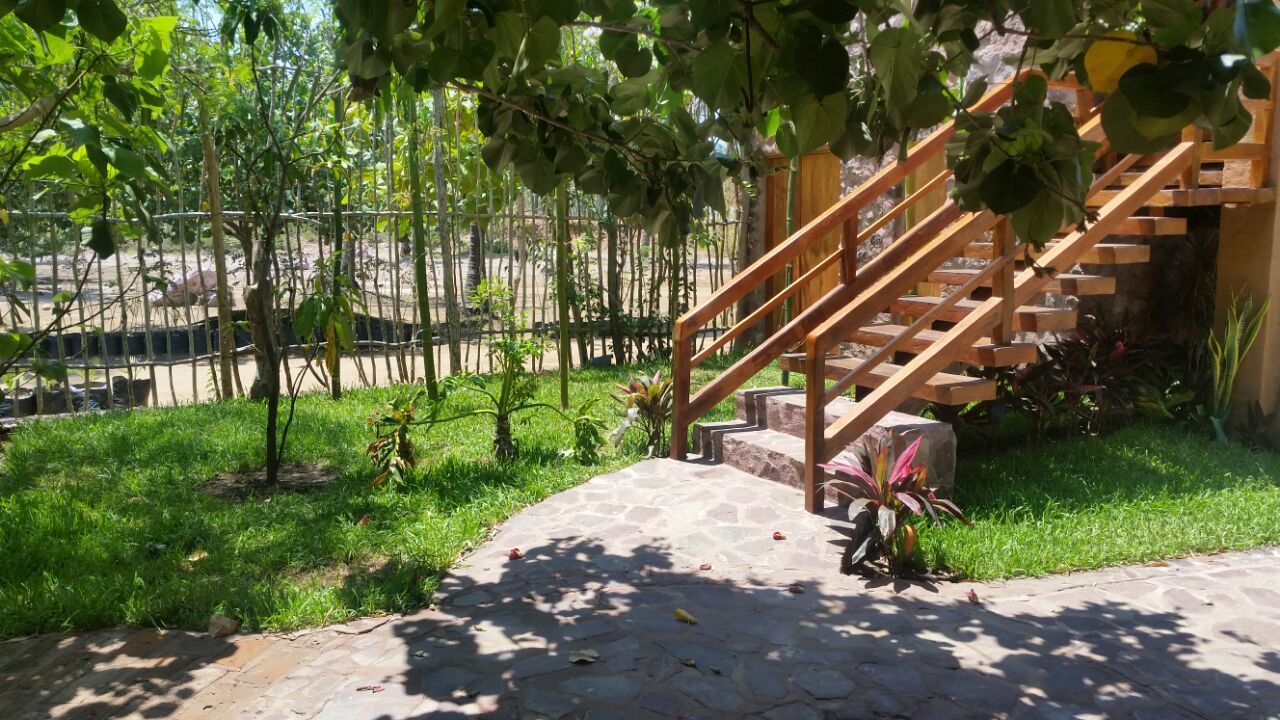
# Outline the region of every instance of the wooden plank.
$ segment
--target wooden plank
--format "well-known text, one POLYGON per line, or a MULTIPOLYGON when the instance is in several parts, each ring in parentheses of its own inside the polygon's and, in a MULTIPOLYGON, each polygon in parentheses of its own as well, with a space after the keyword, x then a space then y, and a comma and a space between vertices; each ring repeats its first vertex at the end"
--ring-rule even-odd
MULTIPOLYGON (((955 360, 973 365, 993 367, 1002 367, 1034 362, 1037 358, 1037 349, 1035 343, 998 343, 988 336, 976 340, 956 354, 955 360)), ((892 340, 905 330, 905 326, 893 324, 883 324, 864 327, 853 333, 849 340, 855 343, 872 346, 880 346, 892 340)), ((921 330, 911 339, 902 344, 901 351, 911 354, 918 354, 945 338, 946 331, 921 330)))
MULTIPOLYGON (((1223 183, 1224 171, 1220 169, 1210 169, 1202 168, 1198 174, 1198 187, 1221 187, 1223 183)), ((1115 187, 1123 187, 1136 180, 1143 174, 1139 171, 1126 171, 1110 186, 1115 187)))
MULTIPOLYGON (((1112 265, 1149 263, 1152 248, 1148 245, 1130 244, 1108 244, 1104 243, 1096 246, 1085 253, 1080 262, 1086 264, 1112 265)), ((995 248, 991 243, 975 242, 966 247, 964 256, 968 258, 991 258, 995 248)), ((1038 251, 1025 245, 1019 251, 1019 258, 1028 253, 1033 259, 1041 256, 1056 244, 1052 242, 1045 245, 1045 249, 1038 251)))
MULTIPOLYGON (((1056 308, 1027 305, 1022 305, 1016 311, 1014 317, 1015 327, 1020 332, 1036 333, 1059 332, 1072 329, 1076 326, 1077 314, 1074 308, 1056 308)), ((904 296, 890 304, 890 313, 908 317, 918 317, 940 302, 942 298, 934 296, 904 296)), ((981 300, 964 299, 957 302, 955 306, 941 313, 938 319, 947 322, 957 322, 981 306, 981 300)))
MULTIPOLYGON (((932 376, 914 390, 911 397, 931 402, 952 406, 996 399, 996 382, 987 379, 943 372, 932 376)), ((829 356, 825 360, 825 375, 828 380, 838 380, 859 367, 863 361, 857 357, 829 356)), ((891 380, 894 374, 901 370, 901 366, 890 363, 882 363, 871 369, 857 384, 859 388, 875 388, 891 380)), ((803 353, 784 354, 780 360, 780 368, 792 372, 803 372, 805 366, 803 353)))

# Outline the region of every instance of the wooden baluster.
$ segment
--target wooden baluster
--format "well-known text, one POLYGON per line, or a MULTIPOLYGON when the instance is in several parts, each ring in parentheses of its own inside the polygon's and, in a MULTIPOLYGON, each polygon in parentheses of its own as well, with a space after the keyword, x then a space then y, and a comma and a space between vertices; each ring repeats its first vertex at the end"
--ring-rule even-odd
POLYGON ((1185 190, 1199 189, 1199 177, 1201 165, 1201 156, 1203 151, 1204 133, 1199 127, 1189 126, 1183 130, 1182 139, 1185 142, 1189 141, 1194 143, 1191 162, 1181 175, 1180 182, 1180 187, 1185 190))
POLYGON ((825 488, 823 484, 824 471, 817 465, 823 461, 825 437, 825 348, 809 346, 806 353, 805 464, 804 495, 806 511, 816 513, 823 511, 825 488))
POLYGON ((855 214, 844 221, 842 227, 842 240, 841 279, 844 284, 852 283, 855 279, 857 267, 858 225, 858 218, 855 214))
POLYGON ((688 408, 690 396, 690 381, 692 346, 692 340, 688 337, 682 337, 678 326, 674 338, 672 373, 673 391, 672 423, 669 456, 676 460, 683 460, 687 458, 688 433, 689 427, 688 408))
POLYGON ((993 229, 993 253, 992 262, 1004 262, 1003 266, 997 270, 993 279, 992 296, 1002 298, 998 323, 992 333, 993 342, 999 344, 1011 344, 1014 339, 1014 313, 1016 308, 1014 276, 1015 266, 1013 259, 1017 247, 1010 223, 1007 217, 1003 217, 993 229))

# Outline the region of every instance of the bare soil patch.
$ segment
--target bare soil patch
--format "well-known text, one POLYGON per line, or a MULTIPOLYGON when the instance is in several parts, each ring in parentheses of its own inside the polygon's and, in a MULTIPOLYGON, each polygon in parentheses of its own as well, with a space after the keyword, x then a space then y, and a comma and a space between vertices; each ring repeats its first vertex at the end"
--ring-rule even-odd
POLYGON ((204 484, 201 489, 212 496, 233 501, 243 501, 249 499, 266 499, 277 495, 310 493, 330 487, 337 479, 338 473, 334 468, 322 463, 301 463, 280 466, 275 484, 267 484, 264 469, 238 471, 218 474, 204 484))

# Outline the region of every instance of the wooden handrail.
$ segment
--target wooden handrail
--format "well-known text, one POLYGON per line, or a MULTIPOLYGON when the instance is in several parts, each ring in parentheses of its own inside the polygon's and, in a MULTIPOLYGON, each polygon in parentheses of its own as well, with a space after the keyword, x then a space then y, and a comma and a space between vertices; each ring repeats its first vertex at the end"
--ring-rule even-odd
MULTIPOLYGON (((811 428, 806 475, 806 506, 812 510, 821 510, 822 500, 817 465, 828 460, 906 398, 917 384, 941 370, 953 360, 958 348, 971 344, 988 331, 997 318, 1003 298, 991 298, 967 315, 947 332, 946 338, 929 346, 914 358, 888 382, 882 384, 860 400, 852 411, 824 430, 811 428)), ((1144 204, 1153 194, 1176 178, 1191 161, 1194 149, 1191 143, 1184 142, 1163 157, 1100 209, 1097 221, 1083 231, 1077 230, 1040 257, 1043 264, 1069 266, 1078 262, 1085 252, 1112 233, 1116 227, 1144 204)), ((1012 302, 1025 303, 1041 291, 1048 278, 1038 276, 1032 268, 1018 274, 1012 302)), ((818 358, 819 366, 824 355, 813 355, 810 345, 808 361, 818 358)))
POLYGON ((789 298, 798 292, 811 280, 824 272, 843 256, 844 252, 841 248, 832 253, 806 272, 769 300, 755 309, 744 319, 735 324, 717 338, 710 345, 691 358, 691 367, 696 367, 735 337, 748 328, 753 326, 779 307, 789 298))
MULTIPOLYGON (((677 342, 691 336, 694 331, 730 307, 743 296, 756 288, 767 279, 782 271, 786 265, 820 238, 839 228, 846 218, 855 217, 859 211, 899 183, 932 156, 944 150, 946 143, 955 132, 955 122, 948 122, 916 144, 906 158, 881 169, 865 182, 730 279, 697 307, 688 311, 676 321, 675 338, 677 342)), ((985 110, 1001 105, 1011 97, 1014 81, 1007 81, 990 90, 974 107, 985 110)), ((1036 71, 1024 71, 1018 79, 1030 76, 1036 71)))

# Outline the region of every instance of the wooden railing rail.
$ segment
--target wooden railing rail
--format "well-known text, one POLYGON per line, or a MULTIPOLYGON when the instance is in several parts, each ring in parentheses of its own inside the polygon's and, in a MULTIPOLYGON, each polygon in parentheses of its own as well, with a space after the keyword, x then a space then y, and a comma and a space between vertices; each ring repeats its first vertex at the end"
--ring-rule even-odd
MULTIPOLYGON (((994 297, 986 301, 950 329, 944 339, 929 346, 887 381, 860 400, 852 411, 825 429, 824 353, 818 352, 823 333, 831 323, 826 323, 806 339, 806 356, 808 399, 807 413, 817 410, 817 418, 809 417, 806 447, 806 508, 813 512, 821 511, 824 497, 819 464, 830 460, 842 448, 868 430, 876 421, 909 397, 914 387, 953 362, 959 349, 972 343, 998 323, 1004 302, 1025 303, 1041 291, 1048 278, 1037 275, 1034 269, 1026 269, 1017 274, 1014 291, 1008 298, 994 297)), ((1052 267, 1070 267, 1145 203, 1156 192, 1179 177, 1195 156, 1195 143, 1184 142, 1168 153, 1101 208, 1096 221, 1085 230, 1074 232, 1040 257, 1040 264, 1052 267)), ((1095 182, 1091 192, 1100 186, 1095 182)), ((861 295, 854 304, 863 301, 861 295)))

